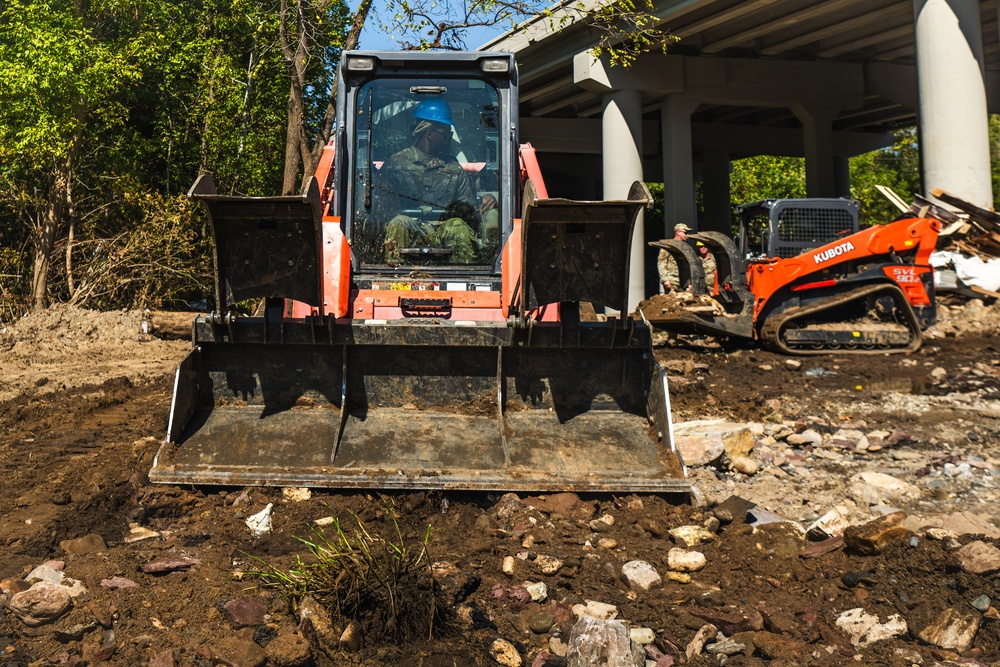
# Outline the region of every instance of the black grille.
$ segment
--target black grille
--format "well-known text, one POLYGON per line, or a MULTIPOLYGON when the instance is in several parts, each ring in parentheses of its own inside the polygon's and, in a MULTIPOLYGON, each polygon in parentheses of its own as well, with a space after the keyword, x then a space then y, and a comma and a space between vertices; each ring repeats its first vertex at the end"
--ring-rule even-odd
POLYGON ((785 207, 777 214, 778 242, 776 249, 777 255, 783 258, 797 256, 805 250, 817 247, 848 236, 855 231, 855 221, 850 211, 834 208, 799 207, 785 207))

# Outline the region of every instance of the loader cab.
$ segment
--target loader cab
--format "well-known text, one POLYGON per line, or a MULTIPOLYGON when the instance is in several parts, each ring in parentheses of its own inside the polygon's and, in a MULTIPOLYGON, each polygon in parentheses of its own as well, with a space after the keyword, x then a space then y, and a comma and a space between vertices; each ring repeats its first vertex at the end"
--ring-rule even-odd
POLYGON ((348 52, 342 61, 338 108, 340 117, 338 154, 347 158, 337 161, 340 183, 337 203, 352 250, 352 268, 355 276, 403 276, 418 272, 434 275, 499 275, 502 242, 510 233, 514 207, 515 127, 516 70, 511 54, 490 53, 348 52))
POLYGON ((859 202, 843 198, 769 199, 736 206, 740 219, 739 250, 743 259, 790 258, 855 233, 859 230, 858 216, 859 202))

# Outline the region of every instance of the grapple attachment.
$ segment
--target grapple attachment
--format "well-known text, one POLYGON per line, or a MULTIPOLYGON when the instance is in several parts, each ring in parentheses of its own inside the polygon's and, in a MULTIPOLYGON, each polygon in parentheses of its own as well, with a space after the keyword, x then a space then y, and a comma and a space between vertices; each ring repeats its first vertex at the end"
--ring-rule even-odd
POLYGON ((648 243, 669 252, 677 264, 682 284, 689 285, 694 295, 710 295, 719 306, 709 312, 679 309, 661 316, 649 318, 650 324, 677 333, 752 338, 754 334, 754 322, 753 318, 754 296, 746 290, 745 264, 732 240, 725 235, 717 232, 707 231, 687 234, 689 238, 707 245, 715 260, 716 266, 716 288, 713 295, 709 293, 701 260, 688 243, 671 239, 648 243))

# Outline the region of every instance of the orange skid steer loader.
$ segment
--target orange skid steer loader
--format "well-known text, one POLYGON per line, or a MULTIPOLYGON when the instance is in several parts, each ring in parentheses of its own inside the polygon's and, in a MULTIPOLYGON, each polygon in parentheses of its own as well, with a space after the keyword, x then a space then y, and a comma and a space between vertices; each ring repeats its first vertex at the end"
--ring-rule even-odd
MULTIPOLYGON (((929 259, 943 224, 955 216, 920 199, 898 220, 851 233, 850 215, 822 233, 822 241, 783 256, 773 252, 747 257, 728 236, 715 232, 689 233, 688 238, 708 246, 716 261, 718 281, 709 295, 702 264, 690 247, 675 239, 650 243, 674 256, 682 280, 700 300, 692 307, 663 308, 663 314, 644 313, 654 327, 673 332, 751 339, 783 354, 802 355, 837 353, 878 354, 915 351, 922 344, 922 331, 936 320, 934 281, 929 259)), ((832 214, 854 204, 845 200, 781 200, 786 206, 795 206, 800 215, 784 217, 773 215, 766 235, 773 239, 792 239, 796 230, 810 229, 807 208, 821 208, 821 219, 834 220, 832 214)), ((749 230, 744 219, 740 237, 744 249, 749 230)), ((801 245, 817 236, 803 238, 801 245)))
POLYGON ((636 183, 625 201, 580 202, 548 198, 531 147, 517 143, 517 73, 512 55, 500 53, 347 52, 340 63, 335 134, 301 196, 256 198, 219 195, 208 175, 199 178, 188 195, 208 207, 215 244, 216 310, 193 322, 194 349, 177 370, 167 436, 150 473, 151 480, 164 483, 384 488, 685 492, 689 487, 671 439, 670 407, 665 374, 653 357, 649 327, 626 316, 597 316, 605 308, 627 313, 628 271, 635 219, 651 198, 643 183, 636 183), (253 300, 262 303, 253 316, 241 314, 238 306, 253 300))

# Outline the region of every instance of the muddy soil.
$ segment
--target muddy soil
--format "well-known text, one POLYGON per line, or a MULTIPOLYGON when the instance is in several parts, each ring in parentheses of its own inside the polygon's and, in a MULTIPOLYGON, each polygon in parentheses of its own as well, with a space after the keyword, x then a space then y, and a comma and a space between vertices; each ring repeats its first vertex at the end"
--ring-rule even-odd
MULTIPOLYGON (((906 431, 893 447, 821 457, 805 449, 786 450, 760 441, 761 473, 747 477, 717 465, 690 470, 699 490, 692 502, 652 495, 516 498, 499 494, 313 492, 308 500, 286 497, 280 489, 159 486, 146 477, 166 427, 173 367, 186 353, 188 344, 161 341, 140 332, 142 315, 57 309, 0 329, 0 577, 6 603, 30 570, 48 561, 62 561, 66 577, 80 580, 87 589, 59 619, 29 628, 5 606, 0 611, 0 665, 54 664, 168 665, 496 665, 489 648, 498 637, 511 642, 525 663, 568 642, 572 606, 589 599, 617 606, 618 617, 655 632, 655 646, 684 665, 910 664, 962 659, 968 665, 1000 662, 1000 624, 987 611, 969 648, 945 649, 918 640, 919 633, 949 607, 966 613, 979 595, 997 599, 996 579, 950 568, 947 551, 958 545, 923 535, 894 542, 877 555, 863 556, 841 548, 813 557, 801 557, 808 544, 788 523, 750 526, 741 513, 722 523, 713 539, 697 547, 708 563, 685 584, 666 578, 671 528, 710 522, 716 505, 735 493, 780 516, 805 523, 850 498, 848 476, 862 469, 889 471, 921 486, 921 496, 894 504, 913 515, 930 516, 968 509, 1000 526, 994 477, 1000 428, 1000 362, 999 309, 955 303, 920 352, 910 355, 815 357, 792 369, 784 356, 709 340, 661 341, 656 355, 669 372, 674 422, 713 417, 769 425, 789 423, 825 430, 862 423, 864 430, 906 431), (333 644, 318 623, 304 623, 285 597, 247 573, 268 564, 287 569, 309 554, 301 541, 320 518, 337 517, 351 535, 360 521, 375 534, 391 534, 394 526, 388 506, 417 534, 430 525, 429 558, 456 566, 444 596, 449 626, 437 639, 333 644), (903 635, 856 648, 835 625, 842 612, 859 607, 884 620, 898 613, 909 625, 903 635), (708 621, 749 648, 728 657, 704 653, 683 657, 685 647, 708 621), (644 559, 665 576, 662 587, 636 594, 621 580, 622 564, 644 559), (246 597, 262 602, 267 614, 242 627, 225 605, 246 597), (244 520, 273 503, 273 532, 254 538, 244 520), (197 558, 197 566, 159 574, 142 571, 149 562, 197 558), (521 582, 545 582, 547 599, 532 602, 521 582), (781 649, 752 643, 764 631, 781 639, 781 649), (114 590, 101 583, 117 576, 138 584, 114 590), (943 473, 971 460, 971 478, 943 473), (551 613, 550 628, 537 632, 538 611, 551 613), (563 561, 555 573, 546 573, 544 555, 563 561), (506 556, 515 557, 510 575, 501 568, 506 556), (90 535, 102 538, 83 545, 72 540, 90 535), (615 521, 592 524, 607 514, 615 521)), ((869 520, 883 510, 854 503, 854 520, 869 520)), ((346 625, 334 618, 331 631, 336 639, 346 625)), ((408 596, 429 595, 417 587, 408 596)))

